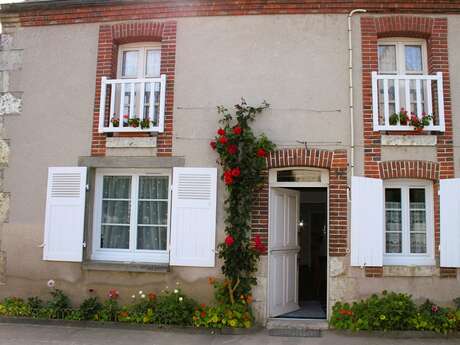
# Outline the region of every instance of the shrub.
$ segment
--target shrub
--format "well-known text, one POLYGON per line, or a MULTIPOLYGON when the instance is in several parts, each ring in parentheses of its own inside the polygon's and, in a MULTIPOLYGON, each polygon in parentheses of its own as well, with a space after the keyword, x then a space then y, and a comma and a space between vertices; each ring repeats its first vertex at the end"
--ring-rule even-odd
POLYGON ((60 289, 53 289, 50 293, 52 297, 48 302, 46 307, 48 311, 48 318, 65 318, 66 315, 71 312, 71 305, 69 297, 60 289))
POLYGON ((190 298, 182 294, 181 289, 176 289, 172 291, 164 290, 157 298, 155 308, 152 317, 152 322, 157 324, 166 325, 192 325, 192 317, 197 306, 197 302, 190 298))
POLYGON ((411 324, 413 328, 419 330, 423 330, 434 331, 440 333, 446 333, 453 330, 457 329, 457 323, 460 318, 457 320, 458 313, 448 308, 440 307, 428 300, 419 307, 417 312, 410 320, 411 324))
POLYGON ((30 308, 31 316, 35 318, 41 318, 46 317, 47 314, 43 300, 36 296, 28 298, 27 303, 28 307, 30 308))
POLYGON ((85 320, 94 320, 99 312, 102 308, 102 304, 98 301, 97 297, 91 297, 86 299, 85 299, 82 303, 79 308, 79 313, 82 319, 85 320))
POLYGON ((26 317, 31 316, 31 310, 27 303, 25 303, 23 299, 15 297, 6 297, 0 305, 0 316, 26 317))
POLYGON ((245 302, 239 302, 232 304, 220 304, 216 306, 208 306, 202 305, 198 308, 196 308, 193 318, 194 327, 219 328, 227 327, 236 328, 250 328, 253 324, 253 316, 250 307, 245 302))
POLYGON ((121 310, 121 309, 116 299, 109 299, 105 301, 104 302, 97 316, 96 317, 97 320, 104 321, 118 321, 118 315, 121 310))

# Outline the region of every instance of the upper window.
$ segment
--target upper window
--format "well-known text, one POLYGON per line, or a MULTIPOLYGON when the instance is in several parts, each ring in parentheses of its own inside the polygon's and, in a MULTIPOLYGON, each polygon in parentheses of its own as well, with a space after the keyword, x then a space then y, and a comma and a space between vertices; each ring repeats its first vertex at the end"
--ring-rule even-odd
POLYGON ((119 51, 118 78, 136 78, 138 79, 160 77, 160 73, 161 53, 160 46, 156 44, 143 45, 135 44, 130 44, 126 45, 119 46, 119 51))
POLYGON ((384 39, 379 41, 378 50, 378 55, 379 73, 384 74, 398 74, 402 75, 409 74, 427 74, 426 44, 424 40, 384 39))
POLYGON ((384 264, 424 264, 429 265, 434 264, 433 248, 434 246, 434 237, 433 214, 432 205, 433 195, 431 182, 419 181, 402 182, 394 181, 389 181, 385 183, 385 219, 384 264))
POLYGON ((140 173, 129 171, 121 171, 99 171, 96 177, 96 186, 93 253, 93 259, 102 260, 143 261, 168 262, 168 246, 170 195, 170 175, 168 171, 144 172, 140 173))

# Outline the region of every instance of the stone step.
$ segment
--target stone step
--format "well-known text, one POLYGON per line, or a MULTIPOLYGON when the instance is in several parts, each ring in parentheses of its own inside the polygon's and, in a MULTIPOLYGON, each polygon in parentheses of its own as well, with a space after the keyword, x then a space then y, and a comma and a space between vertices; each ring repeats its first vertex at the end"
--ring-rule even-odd
POLYGON ((292 319, 270 318, 267 322, 266 328, 267 328, 269 335, 274 336, 297 337, 321 337, 321 330, 328 330, 328 324, 326 320, 300 319, 292 319))

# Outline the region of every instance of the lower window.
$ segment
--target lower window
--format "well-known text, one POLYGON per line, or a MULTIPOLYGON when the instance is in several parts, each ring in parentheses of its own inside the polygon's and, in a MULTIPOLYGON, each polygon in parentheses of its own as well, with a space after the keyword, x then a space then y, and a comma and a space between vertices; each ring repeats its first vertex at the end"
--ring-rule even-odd
POLYGON ((139 172, 131 170, 97 170, 96 175, 95 206, 93 236, 93 244, 92 259, 97 260, 165 263, 169 262, 168 247, 170 198, 170 173, 166 170, 145 171, 139 172))
POLYGON ((421 181, 389 181, 385 183, 385 215, 384 264, 395 265, 434 265, 434 244, 433 197, 432 186, 431 182, 421 181))

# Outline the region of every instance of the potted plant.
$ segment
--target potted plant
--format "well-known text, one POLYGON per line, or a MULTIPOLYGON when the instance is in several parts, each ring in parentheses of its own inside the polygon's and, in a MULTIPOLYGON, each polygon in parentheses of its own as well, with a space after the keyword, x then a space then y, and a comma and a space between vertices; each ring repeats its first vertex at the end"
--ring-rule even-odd
POLYGON ((142 129, 144 129, 149 128, 151 123, 150 118, 146 117, 148 118, 145 118, 140 121, 140 125, 142 129))
POLYGON ((432 115, 427 115, 424 111, 421 118, 417 117, 414 113, 411 113, 410 122, 409 120, 409 125, 413 126, 415 131, 419 133, 423 130, 425 126, 429 125, 431 120, 432 120, 432 115))
POLYGON ((409 118, 407 114, 407 111, 403 108, 401 108, 399 112, 400 113, 394 113, 390 116, 389 121, 390 125, 398 125, 398 123, 401 125, 407 125, 408 123, 409 118))

